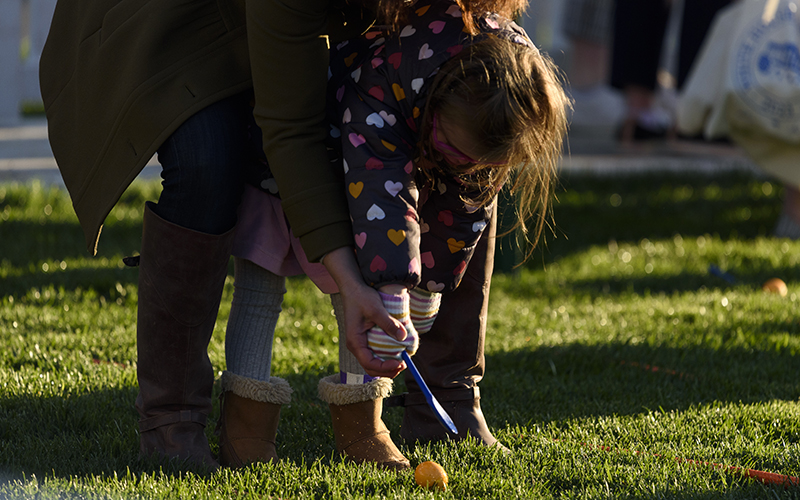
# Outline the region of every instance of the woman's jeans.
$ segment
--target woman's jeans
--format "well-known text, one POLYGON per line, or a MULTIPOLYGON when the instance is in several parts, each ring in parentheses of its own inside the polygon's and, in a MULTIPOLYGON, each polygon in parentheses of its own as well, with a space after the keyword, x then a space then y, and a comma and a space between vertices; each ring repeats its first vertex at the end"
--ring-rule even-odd
POLYGON ((161 175, 163 189, 155 210, 161 218, 185 228, 209 234, 219 235, 234 227, 245 180, 251 171, 263 171, 265 166, 260 129, 255 124, 250 103, 252 92, 248 91, 222 100, 208 106, 187 119, 158 149, 158 159, 163 168, 161 175))

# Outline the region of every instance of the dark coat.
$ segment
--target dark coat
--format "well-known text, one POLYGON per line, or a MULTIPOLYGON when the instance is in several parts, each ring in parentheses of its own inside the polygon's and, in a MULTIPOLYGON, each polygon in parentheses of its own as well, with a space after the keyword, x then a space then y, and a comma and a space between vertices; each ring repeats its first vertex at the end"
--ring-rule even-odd
POLYGON ((286 212, 310 259, 317 259, 329 250, 352 244, 349 216, 340 183, 328 167, 324 139, 327 126, 324 118, 327 57, 326 33, 339 40, 364 30, 371 20, 359 7, 353 12, 335 4, 338 0, 254 0, 245 7, 245 0, 60 0, 57 5, 40 64, 41 89, 47 116, 51 146, 84 233, 88 248, 94 254, 103 221, 123 193, 160 146, 185 119, 211 103, 256 86, 256 119, 265 132, 265 150, 282 189, 286 212), (305 208, 309 199, 316 204, 313 212, 305 208), (347 22, 348 33, 336 33, 347 22))

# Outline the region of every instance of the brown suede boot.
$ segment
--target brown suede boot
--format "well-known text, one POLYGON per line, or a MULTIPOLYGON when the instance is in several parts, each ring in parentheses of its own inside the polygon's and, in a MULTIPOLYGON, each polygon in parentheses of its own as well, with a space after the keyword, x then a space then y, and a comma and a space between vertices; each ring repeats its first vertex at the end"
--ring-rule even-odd
POLYGON ((407 369, 404 377, 409 393, 387 399, 387 406, 406 406, 400 434, 406 442, 423 442, 450 439, 460 440, 472 436, 488 446, 502 446, 489 430, 480 407, 480 392, 477 384, 483 377, 485 369, 484 346, 488 308, 489 291, 493 266, 497 218, 496 211, 478 244, 462 281, 455 291, 443 295, 439 313, 430 331, 421 335, 419 349, 414 358, 417 367, 429 388, 453 420, 459 432, 458 437, 451 436, 434 415, 411 374, 407 369))
POLYGON ((292 389, 284 379, 272 376, 268 382, 247 378, 225 370, 222 376, 222 405, 221 416, 217 428, 220 451, 219 459, 222 466, 238 468, 254 462, 274 462, 278 460, 275 444, 281 406, 291 402, 292 389))
POLYGON ((188 465, 204 469, 215 469, 219 466, 211 453, 204 429, 212 407, 211 395, 214 376, 207 350, 217 315, 233 239, 233 230, 221 235, 211 235, 187 229, 164 220, 153 211, 153 204, 148 202, 145 207, 139 273, 137 336, 139 393, 135 404, 139 413, 140 455, 185 460, 188 465))
POLYGON ((397 448, 391 439, 389 431, 381 418, 383 399, 392 392, 392 380, 387 378, 379 378, 365 384, 340 384, 338 374, 321 379, 318 388, 320 398, 329 404, 337 449, 340 454, 357 464, 372 462, 382 468, 398 471, 410 468, 410 462, 397 448))

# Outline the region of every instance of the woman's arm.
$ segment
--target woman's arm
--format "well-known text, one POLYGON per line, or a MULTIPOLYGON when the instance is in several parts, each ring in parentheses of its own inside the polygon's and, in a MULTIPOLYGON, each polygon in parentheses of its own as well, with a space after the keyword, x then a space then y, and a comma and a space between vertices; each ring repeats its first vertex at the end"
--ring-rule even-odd
POLYGON ((299 239, 310 261, 315 262, 332 250, 353 244, 348 211, 340 180, 330 165, 324 141, 328 128, 325 111, 328 62, 327 37, 329 0, 246 0, 247 30, 255 98, 254 116, 263 134, 265 151, 271 170, 280 189, 283 207, 294 233, 299 239))
POLYGON ((405 368, 405 363, 399 360, 391 359, 384 361, 375 357, 367 344, 366 331, 376 325, 399 340, 403 340, 407 335, 401 324, 387 313, 377 291, 365 284, 358 268, 352 248, 342 247, 329 253, 322 259, 324 264, 338 285, 345 307, 345 325, 346 345, 370 376, 394 377, 405 368))
POLYGON ((370 375, 394 377, 406 367, 396 360, 381 362, 367 349, 366 332, 375 324, 401 338, 405 338, 405 331, 385 310, 376 291, 367 286, 358 271, 352 249, 353 239, 349 213, 340 179, 330 166, 325 143, 328 126, 325 113, 328 60, 327 32, 329 0, 246 0, 248 39, 255 96, 254 116, 263 134, 265 152, 281 193, 283 207, 294 234, 298 236, 310 261, 315 262, 325 256, 324 263, 339 287, 344 303, 347 346, 370 375))

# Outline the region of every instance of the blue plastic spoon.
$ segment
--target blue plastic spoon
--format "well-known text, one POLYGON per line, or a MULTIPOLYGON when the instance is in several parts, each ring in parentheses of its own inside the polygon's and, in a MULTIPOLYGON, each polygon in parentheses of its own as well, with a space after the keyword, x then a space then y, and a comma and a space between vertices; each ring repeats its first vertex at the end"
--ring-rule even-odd
POLYGON ((427 402, 440 422, 453 434, 457 435, 458 431, 454 423, 438 401, 433 395, 405 349, 402 353, 402 357, 420 388, 427 402))

